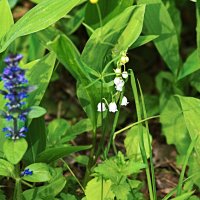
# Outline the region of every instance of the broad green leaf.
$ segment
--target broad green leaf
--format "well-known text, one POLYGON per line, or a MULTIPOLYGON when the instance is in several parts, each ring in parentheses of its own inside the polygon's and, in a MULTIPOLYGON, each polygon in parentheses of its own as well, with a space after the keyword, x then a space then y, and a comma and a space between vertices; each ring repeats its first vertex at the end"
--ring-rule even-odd
POLYGON ((14 169, 15 171, 14 165, 7 161, 2 159, 0 159, 0 176, 13 177, 14 177, 14 169))
POLYGON ((180 106, 176 100, 176 98, 172 96, 166 104, 166 105, 161 114, 160 120, 162 127, 162 132, 165 136, 168 144, 174 144, 176 147, 179 153, 180 154, 184 154, 186 153, 189 146, 191 140, 190 140, 184 119, 182 111, 180 106))
POLYGON ((26 175, 22 177, 22 179, 30 182, 44 182, 49 181, 52 177, 51 173, 50 168, 47 164, 43 163, 36 163, 32 164, 26 167, 25 169, 28 169, 34 173, 31 175, 26 175))
MULTIPOLYGON (((141 151, 140 148, 141 138, 141 134, 139 126, 134 126, 127 132, 126 137, 124 142, 126 150, 127 155, 130 159, 134 159, 136 161, 141 161, 142 159, 141 151)), ((144 144, 146 152, 147 157, 149 157, 150 153, 149 150, 147 134, 147 131, 145 127, 142 127, 143 129, 144 144)))
POLYGON ((139 36, 137 40, 130 46, 130 49, 132 49, 143 45, 154 40, 160 36, 157 35, 149 35, 145 36, 139 36))
POLYGON ((126 9, 121 13, 107 23, 101 28, 96 29, 94 33, 91 36, 87 43, 82 53, 82 60, 89 66, 95 70, 99 72, 105 67, 105 58, 111 55, 111 51, 115 46, 115 50, 118 54, 123 50, 127 50, 130 45, 136 41, 140 34, 143 24, 143 17, 145 9, 145 6, 131 6, 126 9), (130 32, 133 33, 134 34, 130 34, 130 32))
POLYGON ((117 184, 117 183, 112 185, 111 188, 112 191, 115 195, 118 200, 128 200, 128 195, 130 191, 130 187, 128 183, 126 182, 121 183, 123 184, 117 184))
POLYGON ((0 52, 4 51, 8 46, 11 42, 13 42, 16 38, 33 33, 46 28, 57 21, 61 18, 65 16, 68 12, 80 2, 80 0, 72 0, 68 1, 58 0, 44 0, 29 11, 19 20, 16 23, 7 33, 2 39, 0 42, 0 52))
POLYGON ((28 61, 30 61, 38 59, 43 57, 45 53, 45 46, 43 45, 42 44, 38 37, 37 38, 37 34, 35 32, 33 35, 32 33, 29 37, 29 41, 28 39, 29 46, 27 54, 28 54, 28 61))
POLYGON ((11 8, 12 8, 16 5, 18 0, 8 0, 10 7, 11 8))
POLYGON ((29 119, 38 118, 44 115, 45 113, 46 115, 46 111, 43 107, 37 106, 31 106, 30 109, 31 109, 29 113, 28 112, 28 117, 29 119))
POLYGON ((61 139, 61 143, 65 143, 73 139, 78 135, 85 132, 91 131, 93 128, 92 124, 90 119, 83 119, 81 120, 75 124, 69 127, 66 131, 66 132, 61 139))
POLYGON ((51 53, 48 54, 39 60, 31 62, 23 66, 24 69, 27 69, 27 72, 26 76, 28 80, 30 86, 36 86, 36 90, 30 93, 27 102, 28 100, 28 107, 34 106, 38 106, 40 103, 45 93, 47 87, 50 81, 53 71, 56 58, 55 54, 51 53))
POLYGON ((133 11, 133 13, 126 27, 118 39, 117 43, 113 49, 119 52, 123 51, 127 49, 136 41, 139 36, 141 32, 143 27, 143 23, 145 11, 145 5, 139 5, 141 6, 136 6, 133 11))
POLYGON ((139 0, 138 3, 141 4, 146 4, 146 9, 144 21, 144 25, 146 29, 145 34, 152 35, 159 35, 159 38, 155 39, 154 41, 155 45, 157 48, 163 59, 174 74, 177 75, 177 72, 180 65, 179 48, 179 43, 175 27, 168 12, 166 7, 164 5, 161 0, 139 0))
POLYGON ((196 98, 190 97, 186 97, 178 96, 181 103, 182 110, 185 121, 186 126, 189 132, 189 133, 191 140, 193 140, 197 138, 197 140, 195 144, 195 150, 196 150, 198 155, 200 155, 200 125, 198 121, 198 120, 200 116, 200 100, 196 98))
POLYGON ((27 134, 26 135, 26 139, 29 145, 25 155, 24 156, 24 160, 25 160, 27 164, 35 163, 38 155, 40 153, 45 150, 46 144, 46 132, 45 121, 43 117, 40 118, 34 119, 33 119, 28 129, 29 129, 27 134))
POLYGON ((145 166, 144 164, 140 162, 136 162, 133 160, 129 160, 125 161, 125 159, 122 153, 118 153, 118 155, 107 160, 97 166, 94 170, 98 175, 98 176, 102 177, 107 180, 108 179, 112 181, 113 183, 117 183, 122 182, 122 177, 126 178, 128 176, 135 173, 139 173, 141 169, 145 168, 145 166))
POLYGON ((81 61, 80 56, 80 55, 77 49, 70 39, 67 36, 63 35, 59 35, 54 41, 50 43, 48 43, 48 47, 53 50, 56 54, 58 59, 66 68, 72 75, 73 77, 79 81, 85 82, 85 81, 89 79, 88 75, 84 69, 85 67, 83 62, 81 61))
POLYGON ((200 63, 198 57, 198 51, 196 50, 191 54, 190 54, 183 66, 180 71, 178 76, 178 80, 179 80, 187 76, 200 69, 200 63))
POLYGON ((85 10, 85 6, 82 6, 82 7, 72 10, 73 11, 69 13, 69 16, 67 16, 64 18, 63 18, 57 22, 56 27, 57 27, 63 32, 67 35, 71 35, 72 34, 79 28, 82 23, 84 19, 85 10))
POLYGON ((112 91, 112 86, 111 88, 109 84, 102 84, 99 82, 95 82, 97 83, 93 83, 91 87, 87 87, 86 85, 82 84, 78 84, 77 91, 77 95, 82 106, 88 117, 89 118, 90 118, 93 128, 93 129, 97 127, 98 114, 97 107, 98 103, 101 102, 102 97, 106 98, 109 101, 112 91), (101 85, 102 87, 103 92, 101 95, 101 85))
POLYGON ((64 157, 72 153, 76 153, 74 152, 85 150, 90 148, 92 146, 59 146, 61 147, 48 148, 44 151, 39 154, 36 159, 37 162, 42 162, 49 163, 55 161, 60 158, 64 157))
MULTIPOLYGON (((103 25, 125 10, 128 7, 132 5, 133 5, 133 0, 108 0, 110 1, 105 0, 101 0, 97 2, 101 13, 102 23, 103 25)), ((96 4, 92 4, 88 2, 85 13, 85 20, 86 24, 90 26, 94 29, 98 28, 100 25, 100 21, 96 4)))
POLYGON ((66 182, 65 178, 61 175, 54 180, 48 184, 40 187, 35 187, 34 189, 30 189, 23 192, 23 195, 25 199, 26 200, 34 199, 35 200, 41 200, 56 199, 52 197, 54 197, 60 193, 64 187, 66 183, 66 182))
POLYGON ((176 7, 176 2, 172 0, 168 0, 170 1, 167 1, 165 5, 166 5, 167 10, 171 18, 176 29, 177 35, 179 40, 180 38, 181 31, 182 25, 181 14, 181 10, 176 7))
POLYGON ((8 139, 4 142, 3 149, 5 155, 8 161, 12 163, 12 164, 16 164, 20 162, 20 161, 24 155, 27 149, 28 145, 25 139, 23 138, 18 139, 20 140, 14 140, 16 141, 9 139, 8 139))
POLYGON ((11 10, 10 9, 9 5, 7 0, 0 0, 0 15, 1 13, 0 18, 1 25, 0 32, 0 39, 7 33, 10 28, 14 23, 11 10))
POLYGON ((114 199, 114 195, 115 196, 111 190, 111 182, 110 180, 104 181, 106 180, 101 180, 101 178, 94 178, 90 181, 89 181, 86 187, 85 193, 86 197, 87 200, 95 200, 110 199, 114 199))
POLYGON ((48 145, 56 146, 54 145, 58 144, 61 144, 61 138, 66 132, 69 127, 69 123, 66 120, 62 119, 56 119, 52 121, 51 121, 48 126, 48 132, 47 137, 48 145))

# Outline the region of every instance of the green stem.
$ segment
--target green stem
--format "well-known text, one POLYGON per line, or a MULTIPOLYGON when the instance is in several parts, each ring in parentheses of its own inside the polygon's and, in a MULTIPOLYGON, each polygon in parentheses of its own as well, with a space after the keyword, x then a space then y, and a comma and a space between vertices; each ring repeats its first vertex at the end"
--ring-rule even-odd
MULTIPOLYGON (((111 144, 113 144, 113 140, 112 139, 116 129, 118 120, 119 118, 120 111, 120 107, 119 105, 119 111, 117 111, 117 113, 115 115, 113 124, 110 136, 108 143, 108 144, 107 148, 106 148, 104 153, 106 157, 107 158, 110 148, 111 144)), ((120 106, 121 105, 122 98, 124 93, 124 89, 120 95, 120 99, 119 104, 120 106)), ((114 149, 115 154, 117 155, 117 152, 115 150, 117 149, 114 149)))
POLYGON ((185 158, 181 172, 179 179, 178 185, 177 188, 177 195, 175 196, 180 196, 182 193, 182 187, 184 179, 184 176, 188 162, 190 156, 192 152, 194 147, 197 140, 197 136, 190 144, 189 149, 188 147, 187 153, 185 157, 185 158))
MULTIPOLYGON (((142 124, 139 124, 139 131, 141 135, 140 136, 140 148, 142 157, 144 162, 146 166, 145 170, 146 172, 148 188, 150 197, 150 200, 154 200, 154 197, 152 187, 151 177, 149 168, 148 161, 145 149, 144 142, 144 137, 142 124)), ((141 121, 142 118, 140 106, 138 93, 136 83, 134 74, 132 70, 130 70, 131 78, 131 82, 134 98, 135 100, 136 110, 138 121, 141 121)))
POLYGON ((22 200, 22 194, 21 179, 19 178, 17 178, 15 183, 15 187, 14 192, 13 200, 22 200))
POLYGON ((21 182, 25 185, 31 188, 33 188, 33 185, 32 185, 21 179, 21 182))
POLYGON ((95 157, 94 159, 96 144, 96 137, 97 135, 96 130, 96 126, 95 129, 93 131, 93 135, 92 148, 90 152, 89 160, 88 164, 86 168, 86 171, 83 183, 83 184, 85 187, 87 183, 91 172, 91 169, 94 163, 95 157))
POLYGON ((74 173, 64 159, 60 158, 60 159, 63 163, 64 165, 69 171, 75 179, 84 193, 85 193, 85 191, 82 185, 74 173))
MULTIPOLYGON (((146 121, 145 120, 145 124, 147 132, 147 136, 148 144, 150 155, 150 163, 151 175, 151 179, 153 187, 153 191, 154 197, 155 200, 157 199, 156 184, 155 175, 153 163, 153 157, 151 144, 150 137, 148 122, 146 121)), ((138 83, 141 96, 142 104, 143 111, 144 115, 144 118, 147 118, 147 115, 145 105, 143 93, 140 85, 139 80, 138 83)))
POLYGON ((98 2, 96 5, 99 18, 100 25, 101 29, 103 25, 102 21, 102 17, 100 8, 98 2))
POLYGON ((148 121, 152 119, 158 118, 161 116, 159 115, 155 115, 157 116, 152 116, 141 120, 137 122, 131 124, 123 128, 118 131, 115 132, 113 138, 115 139, 116 136, 121 133, 133 127, 134 126, 135 126, 144 122, 148 121))

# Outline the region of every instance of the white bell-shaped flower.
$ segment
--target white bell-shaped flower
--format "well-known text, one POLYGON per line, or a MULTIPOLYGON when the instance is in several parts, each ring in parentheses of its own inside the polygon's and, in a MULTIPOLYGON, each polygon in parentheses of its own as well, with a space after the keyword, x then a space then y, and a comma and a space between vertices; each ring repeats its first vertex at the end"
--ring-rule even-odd
POLYGON ((114 80, 114 82, 116 90, 121 92, 123 88, 124 84, 124 82, 122 78, 120 77, 116 77, 114 80))
POLYGON ((123 96, 121 104, 121 106, 127 106, 129 103, 127 99, 127 97, 123 96))
POLYGON ((109 112, 113 112, 114 113, 118 111, 117 106, 115 102, 111 102, 108 107, 109 107, 109 112))
POLYGON ((121 75, 121 68, 118 68, 114 69, 114 71, 117 76, 121 75))
POLYGON ((128 73, 129 72, 125 71, 123 73, 122 71, 122 76, 124 79, 128 78, 128 73))
POLYGON ((99 104, 98 102, 97 109, 98 112, 102 112, 106 111, 106 108, 105 103, 100 102, 99 104))

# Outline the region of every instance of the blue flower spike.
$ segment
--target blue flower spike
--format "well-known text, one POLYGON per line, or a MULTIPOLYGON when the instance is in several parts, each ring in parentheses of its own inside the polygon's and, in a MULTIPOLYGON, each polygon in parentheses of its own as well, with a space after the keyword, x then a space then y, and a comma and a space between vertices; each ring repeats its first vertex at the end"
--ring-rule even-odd
POLYGON ((28 86, 28 81, 25 76, 26 71, 18 66, 20 61, 23 57, 21 54, 15 54, 17 55, 12 54, 4 59, 4 63, 5 62, 7 66, 5 67, 1 76, 2 81, 3 81, 4 90, 0 90, 0 94, 4 96, 4 97, 7 101, 5 105, 6 109, 4 116, 4 118, 8 121, 14 122, 13 123, 13 127, 7 127, 3 128, 3 132, 5 132, 5 137, 15 140, 26 137, 25 133, 29 130, 24 126, 22 126, 23 122, 25 124, 27 120, 28 113, 30 112, 30 109, 25 107, 26 103, 26 99, 30 90, 33 87, 28 86))

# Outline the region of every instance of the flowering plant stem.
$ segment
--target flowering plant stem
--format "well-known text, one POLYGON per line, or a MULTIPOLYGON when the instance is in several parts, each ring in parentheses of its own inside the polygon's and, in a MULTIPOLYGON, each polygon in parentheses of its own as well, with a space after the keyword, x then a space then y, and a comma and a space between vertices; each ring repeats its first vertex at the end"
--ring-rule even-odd
MULTIPOLYGON (((156 199, 155 195, 156 196, 153 192, 152 186, 152 182, 151 175, 150 171, 147 157, 144 144, 143 129, 142 124, 139 124, 140 140, 140 148, 143 161, 144 162, 146 166, 145 170, 146 172, 148 188, 149 192, 150 200, 154 200, 156 199)), ((140 106, 139 97, 136 83, 134 74, 132 70, 130 70, 131 80, 131 84, 134 97, 135 100, 136 110, 138 121, 141 121, 142 119, 141 107, 140 106)))
MULTIPOLYGON (((15 200, 22 200, 23 199, 22 196, 22 190, 21 181, 20 177, 16 177, 15 182, 15 186, 13 198, 15 200)), ((18 163, 15 167, 16 168, 16 172, 18 172, 15 174, 20 174, 20 167, 18 163)))

